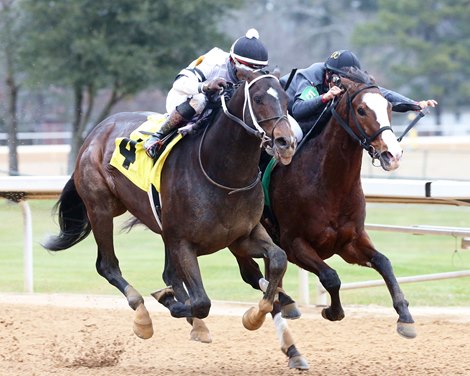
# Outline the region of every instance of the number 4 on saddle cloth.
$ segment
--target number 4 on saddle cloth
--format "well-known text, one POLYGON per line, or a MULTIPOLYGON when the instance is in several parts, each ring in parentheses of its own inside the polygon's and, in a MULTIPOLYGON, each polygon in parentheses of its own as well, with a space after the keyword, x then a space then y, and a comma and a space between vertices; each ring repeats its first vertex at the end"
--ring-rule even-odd
POLYGON ((135 185, 147 193, 149 197, 151 207, 155 217, 161 227, 160 214, 160 200, 159 196, 161 173, 165 160, 174 146, 182 139, 183 135, 175 131, 164 143, 160 149, 156 160, 148 157, 143 146, 146 139, 152 134, 158 130, 165 119, 165 115, 159 114, 153 114, 148 116, 147 120, 131 133, 129 137, 118 138, 114 141, 116 146, 111 159, 110 164, 117 169, 135 185))

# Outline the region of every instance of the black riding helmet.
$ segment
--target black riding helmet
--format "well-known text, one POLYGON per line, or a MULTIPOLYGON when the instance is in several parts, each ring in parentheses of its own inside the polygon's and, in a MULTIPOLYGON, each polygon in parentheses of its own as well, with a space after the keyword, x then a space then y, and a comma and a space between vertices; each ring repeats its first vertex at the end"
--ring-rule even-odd
POLYGON ((338 73, 342 73, 344 68, 350 67, 354 67, 358 69, 362 69, 360 63, 356 55, 352 52, 348 50, 339 50, 332 53, 326 61, 325 64, 325 68, 330 71, 338 73))
POLYGON ((249 29, 245 36, 238 38, 233 44, 230 50, 230 56, 235 63, 244 65, 252 69, 262 69, 268 65, 268 53, 266 48, 263 43, 259 39, 259 32, 255 29, 249 29))

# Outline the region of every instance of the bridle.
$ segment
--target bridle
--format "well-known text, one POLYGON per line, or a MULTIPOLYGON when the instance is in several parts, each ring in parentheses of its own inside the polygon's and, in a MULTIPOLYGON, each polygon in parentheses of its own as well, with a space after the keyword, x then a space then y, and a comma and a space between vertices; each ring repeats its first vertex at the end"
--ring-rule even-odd
MULTIPOLYGON (((261 140, 260 147, 264 147, 267 151, 273 147, 273 135, 275 127, 284 119, 288 121, 287 114, 283 114, 281 109, 279 106, 279 114, 275 116, 258 120, 253 110, 252 102, 250 92, 250 88, 258 81, 265 78, 273 78, 278 81, 276 76, 268 74, 264 74, 254 78, 251 82, 244 81, 244 93, 243 116, 241 119, 230 112, 227 107, 225 97, 222 92, 221 98, 222 108, 224 113, 229 119, 242 126, 249 134, 253 135, 261 140), (266 133, 260 125, 260 123, 276 120, 270 137, 266 135, 266 133), (252 126, 247 125, 245 113, 248 113, 250 117, 252 126)), ((203 165, 201 156, 203 143, 208 127, 206 127, 201 138, 198 155, 200 168, 207 180, 217 187, 230 191, 229 195, 237 192, 250 190, 256 186, 261 180, 262 172, 258 169, 258 173, 256 179, 248 185, 240 188, 229 187, 216 182, 208 175, 203 165)))
POLYGON ((351 95, 346 91, 341 97, 339 101, 335 101, 336 98, 332 101, 331 108, 332 115, 340 125, 353 139, 357 141, 363 149, 367 151, 373 160, 379 159, 380 153, 376 151, 372 144, 373 141, 383 132, 387 130, 394 130, 389 126, 385 126, 380 128, 370 136, 366 132, 358 120, 352 105, 354 98, 363 91, 371 89, 379 89, 378 85, 368 85, 361 88, 351 95), (336 108, 341 101, 345 94, 347 118, 345 120, 337 113, 336 108), (351 117, 360 135, 356 134, 349 125, 350 119, 351 117))
POLYGON ((276 76, 268 74, 260 75, 248 83, 245 80, 244 93, 243 118, 241 119, 231 113, 227 108, 225 96, 221 95, 222 108, 224 113, 227 117, 243 127, 248 133, 252 134, 261 140, 260 147, 273 146, 273 133, 276 126, 283 120, 287 120, 288 122, 287 114, 282 114, 281 108, 279 108, 279 114, 269 118, 258 120, 253 110, 250 92, 250 88, 258 81, 265 78, 273 78, 278 81, 276 76), (276 120, 270 137, 266 135, 266 133, 259 124, 267 121, 271 121, 276 120), (251 120, 252 126, 248 125, 246 121, 246 113, 248 112, 251 120))

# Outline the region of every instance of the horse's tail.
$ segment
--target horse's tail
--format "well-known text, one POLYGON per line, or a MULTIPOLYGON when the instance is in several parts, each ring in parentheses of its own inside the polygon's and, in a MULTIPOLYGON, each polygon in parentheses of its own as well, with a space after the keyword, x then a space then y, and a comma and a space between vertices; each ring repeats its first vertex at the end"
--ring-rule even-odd
POLYGON ((91 225, 88 218, 85 205, 78 193, 72 176, 70 180, 66 184, 57 203, 54 205, 53 212, 58 218, 60 230, 59 235, 49 237, 43 246, 45 248, 52 251, 58 251, 67 249, 76 244, 87 237, 91 231, 91 225))

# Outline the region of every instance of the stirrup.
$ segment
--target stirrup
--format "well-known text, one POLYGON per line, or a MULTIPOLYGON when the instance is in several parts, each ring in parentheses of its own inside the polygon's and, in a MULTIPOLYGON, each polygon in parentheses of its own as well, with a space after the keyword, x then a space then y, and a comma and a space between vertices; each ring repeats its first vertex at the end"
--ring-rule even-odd
POLYGON ((146 146, 145 149, 146 155, 153 159, 154 159, 157 153, 163 145, 163 143, 161 139, 156 139, 150 146, 146 146))

